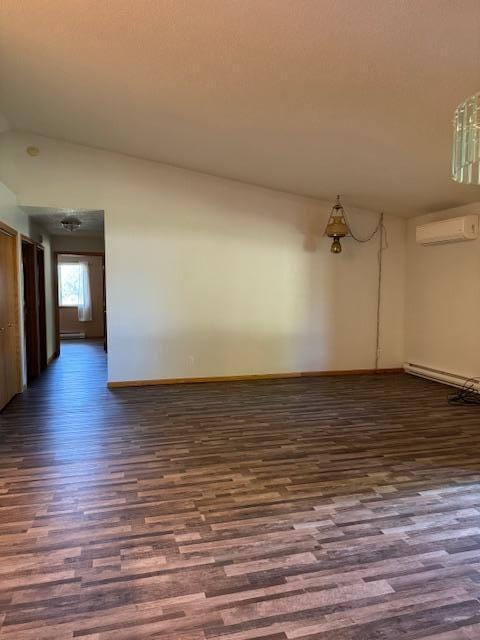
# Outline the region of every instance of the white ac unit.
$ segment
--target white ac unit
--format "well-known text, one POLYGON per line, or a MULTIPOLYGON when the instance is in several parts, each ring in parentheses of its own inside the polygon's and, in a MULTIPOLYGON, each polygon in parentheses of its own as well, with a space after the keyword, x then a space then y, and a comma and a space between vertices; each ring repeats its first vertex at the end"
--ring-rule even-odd
POLYGON ((468 215, 426 224, 422 225, 416 227, 416 242, 424 245, 477 239, 478 235, 478 215, 468 215))

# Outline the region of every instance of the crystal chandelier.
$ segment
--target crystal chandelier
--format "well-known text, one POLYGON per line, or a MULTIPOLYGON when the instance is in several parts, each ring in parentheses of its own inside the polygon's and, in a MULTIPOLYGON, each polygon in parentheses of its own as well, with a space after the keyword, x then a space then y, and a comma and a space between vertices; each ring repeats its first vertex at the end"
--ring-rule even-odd
POLYGON ((453 124, 453 146, 452 169, 452 178, 459 183, 470 184, 480 184, 480 93, 477 93, 458 106, 455 112, 453 124))

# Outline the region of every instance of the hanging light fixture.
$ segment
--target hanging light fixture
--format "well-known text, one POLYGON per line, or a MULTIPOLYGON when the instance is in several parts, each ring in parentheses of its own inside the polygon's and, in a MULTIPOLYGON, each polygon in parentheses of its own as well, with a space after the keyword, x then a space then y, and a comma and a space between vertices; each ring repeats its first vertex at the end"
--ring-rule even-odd
POLYGON ((332 239, 331 252, 335 254, 341 253, 342 249, 340 239, 348 235, 349 235, 349 229, 345 217, 345 213, 343 207, 340 202, 340 196, 337 194, 336 203, 332 208, 328 222, 325 231, 325 235, 332 239))
POLYGON ((369 236, 365 238, 358 238, 353 232, 348 221, 346 213, 340 201, 340 196, 337 195, 335 204, 332 208, 325 230, 324 235, 332 238, 331 253, 338 254, 342 252, 341 239, 347 236, 352 238, 357 242, 363 243, 371 240, 379 230, 382 230, 382 237, 381 241, 383 244, 383 236, 385 233, 383 221, 383 213, 380 214, 377 225, 369 236))
POLYGON ((453 125, 452 178, 459 183, 480 185, 480 93, 477 93, 458 106, 455 111, 453 125))
POLYGON ((77 217, 73 216, 70 215, 61 220, 61 223, 64 228, 72 232, 75 231, 81 226, 82 222, 77 217))

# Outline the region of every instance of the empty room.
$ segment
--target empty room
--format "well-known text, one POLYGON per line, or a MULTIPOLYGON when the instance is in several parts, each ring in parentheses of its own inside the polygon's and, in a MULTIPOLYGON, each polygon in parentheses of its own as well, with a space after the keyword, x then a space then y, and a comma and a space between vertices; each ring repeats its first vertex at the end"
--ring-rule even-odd
POLYGON ((4 0, 0 5, 0 640, 479 640, 480 630, 480 7, 478 0, 4 0))

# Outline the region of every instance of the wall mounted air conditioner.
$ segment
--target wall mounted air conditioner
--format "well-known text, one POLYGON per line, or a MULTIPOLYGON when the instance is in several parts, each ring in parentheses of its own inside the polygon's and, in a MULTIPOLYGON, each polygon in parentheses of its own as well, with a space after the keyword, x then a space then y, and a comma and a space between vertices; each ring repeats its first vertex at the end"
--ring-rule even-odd
POLYGON ((478 215, 468 215, 426 224, 420 225, 416 227, 416 242, 423 245, 452 242, 467 240, 472 240, 478 238, 478 215))

